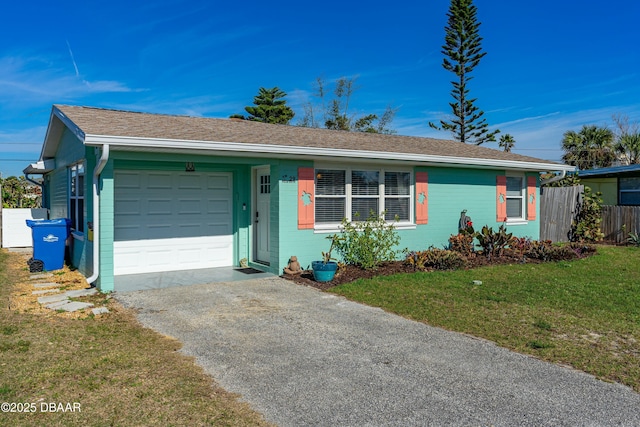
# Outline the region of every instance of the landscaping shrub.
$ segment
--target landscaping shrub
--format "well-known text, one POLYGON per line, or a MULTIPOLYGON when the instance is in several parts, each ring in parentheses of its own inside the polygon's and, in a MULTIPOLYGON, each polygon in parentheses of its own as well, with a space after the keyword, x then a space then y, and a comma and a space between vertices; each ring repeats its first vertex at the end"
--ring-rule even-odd
POLYGON ((640 247, 640 237, 638 233, 631 233, 633 232, 629 233, 627 238, 626 241, 628 244, 640 247))
POLYGON ((406 254, 405 263, 414 266, 414 269, 423 270, 428 270, 432 269, 439 270, 455 270, 463 268, 466 266, 466 258, 461 254, 451 250, 440 249, 432 247, 427 250, 415 252, 415 250, 406 254))
POLYGON ((572 243, 568 245, 555 245, 549 240, 545 240, 543 241, 531 241, 529 246, 523 255, 528 258, 535 259, 546 262, 551 261, 572 260, 570 259, 581 258, 593 254, 597 250, 593 246, 585 244, 572 243))
POLYGON ((458 235, 451 235, 449 239, 449 250, 456 252, 466 257, 474 256, 474 244, 475 232, 469 233, 465 231, 461 231, 458 235))
POLYGON ((342 222, 343 231, 335 242, 335 249, 341 254, 343 261, 347 264, 351 264, 359 266, 364 269, 374 269, 382 262, 395 260, 397 251, 393 249, 399 242, 400 240, 394 225, 386 222, 384 212, 379 216, 372 211, 367 219, 368 220, 348 222, 345 218, 342 222))
POLYGON ((595 242, 603 240, 605 234, 601 231, 600 226, 602 219, 602 214, 601 210, 603 202, 600 191, 594 194, 590 188, 585 186, 581 203, 579 204, 576 219, 572 222, 572 226, 570 232, 570 240, 574 242, 578 241, 595 242))
POLYGON ((487 258, 498 257, 502 256, 504 250, 512 244, 513 234, 506 232, 506 228, 503 223, 499 228, 497 232, 494 232, 492 228, 485 225, 482 229, 476 236, 479 242, 478 246, 482 248, 482 252, 487 258))

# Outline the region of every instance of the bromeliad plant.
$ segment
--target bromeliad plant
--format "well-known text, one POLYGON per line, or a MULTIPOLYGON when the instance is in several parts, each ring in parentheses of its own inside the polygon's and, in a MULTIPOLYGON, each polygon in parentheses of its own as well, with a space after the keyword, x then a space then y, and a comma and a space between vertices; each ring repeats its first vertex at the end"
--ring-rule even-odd
POLYGON ((500 257, 504 252, 504 250, 514 243, 513 233, 507 233, 505 225, 503 223, 499 228, 497 232, 494 232, 492 228, 485 225, 476 237, 479 243, 478 246, 482 248, 483 253, 489 260, 493 257, 500 257))
POLYGON ((449 239, 449 250, 462 254, 466 257, 471 257, 475 256, 474 245, 474 239, 476 238, 477 234, 473 227, 473 223, 468 219, 464 228, 460 228, 458 235, 451 235, 449 239))

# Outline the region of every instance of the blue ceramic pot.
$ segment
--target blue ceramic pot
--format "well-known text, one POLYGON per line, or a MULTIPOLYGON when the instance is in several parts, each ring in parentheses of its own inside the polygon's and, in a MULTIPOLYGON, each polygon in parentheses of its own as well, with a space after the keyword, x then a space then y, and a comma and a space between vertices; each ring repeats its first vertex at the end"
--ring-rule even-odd
POLYGON ((324 282, 331 281, 334 276, 338 266, 336 262, 330 261, 326 263, 322 261, 313 261, 312 264, 313 275, 315 280, 319 282, 324 282))

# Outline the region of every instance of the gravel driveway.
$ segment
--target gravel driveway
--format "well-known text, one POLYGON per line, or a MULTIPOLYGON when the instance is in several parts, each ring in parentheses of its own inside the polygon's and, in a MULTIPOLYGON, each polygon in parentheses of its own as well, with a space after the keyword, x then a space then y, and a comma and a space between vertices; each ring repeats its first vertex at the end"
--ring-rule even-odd
POLYGON ((640 394, 624 386, 602 382, 589 375, 508 351, 486 341, 432 327, 277 278, 272 278, 123 293, 117 293, 116 298, 126 306, 140 309, 138 317, 145 326, 176 338, 184 344, 182 351, 191 356, 226 390, 237 393, 268 420, 281 426, 412 426, 416 425, 583 426, 640 425, 640 394))

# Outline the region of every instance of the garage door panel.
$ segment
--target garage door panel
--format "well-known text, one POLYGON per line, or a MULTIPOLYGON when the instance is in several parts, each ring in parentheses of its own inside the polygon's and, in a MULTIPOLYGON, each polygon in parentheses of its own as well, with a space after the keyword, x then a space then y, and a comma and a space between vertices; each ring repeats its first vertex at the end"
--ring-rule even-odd
POLYGON ((169 173, 149 173, 146 187, 151 190, 158 189, 170 190, 173 187, 172 182, 172 175, 169 173))
POLYGON ((203 189, 201 177, 198 175, 191 174, 182 174, 178 176, 178 189, 185 190, 191 189, 198 190, 203 189))
POLYGON ((230 266, 233 261, 232 208, 232 175, 228 173, 199 174, 195 173, 172 172, 115 171, 115 215, 114 262, 116 275, 213 267, 230 266))
POLYGON ((211 177, 211 176, 207 178, 207 188, 212 190, 217 189, 222 189, 224 190, 231 187, 230 182, 230 177, 226 176, 219 176, 211 177))
POLYGON ((140 180, 141 180, 141 176, 139 172, 118 172, 118 185, 120 189, 140 189, 141 185, 140 180))
POLYGON ((140 201, 136 199, 116 199, 114 208, 121 216, 128 215, 133 215, 137 216, 141 215, 141 210, 140 201))
POLYGON ((162 271, 177 271, 187 269, 192 269, 222 267, 232 265, 232 251, 233 245, 232 236, 218 236, 214 238, 201 237, 174 239, 160 239, 133 241, 114 242, 114 263, 118 268, 116 275, 146 273, 162 271))
POLYGON ((179 198, 177 207, 179 215, 188 214, 193 214, 200 215, 203 213, 202 206, 202 201, 199 199, 191 199, 179 198))
POLYGON ((147 213, 150 215, 172 215, 173 211, 172 204, 173 201, 170 199, 155 199, 151 200, 148 200, 147 205, 147 213))

